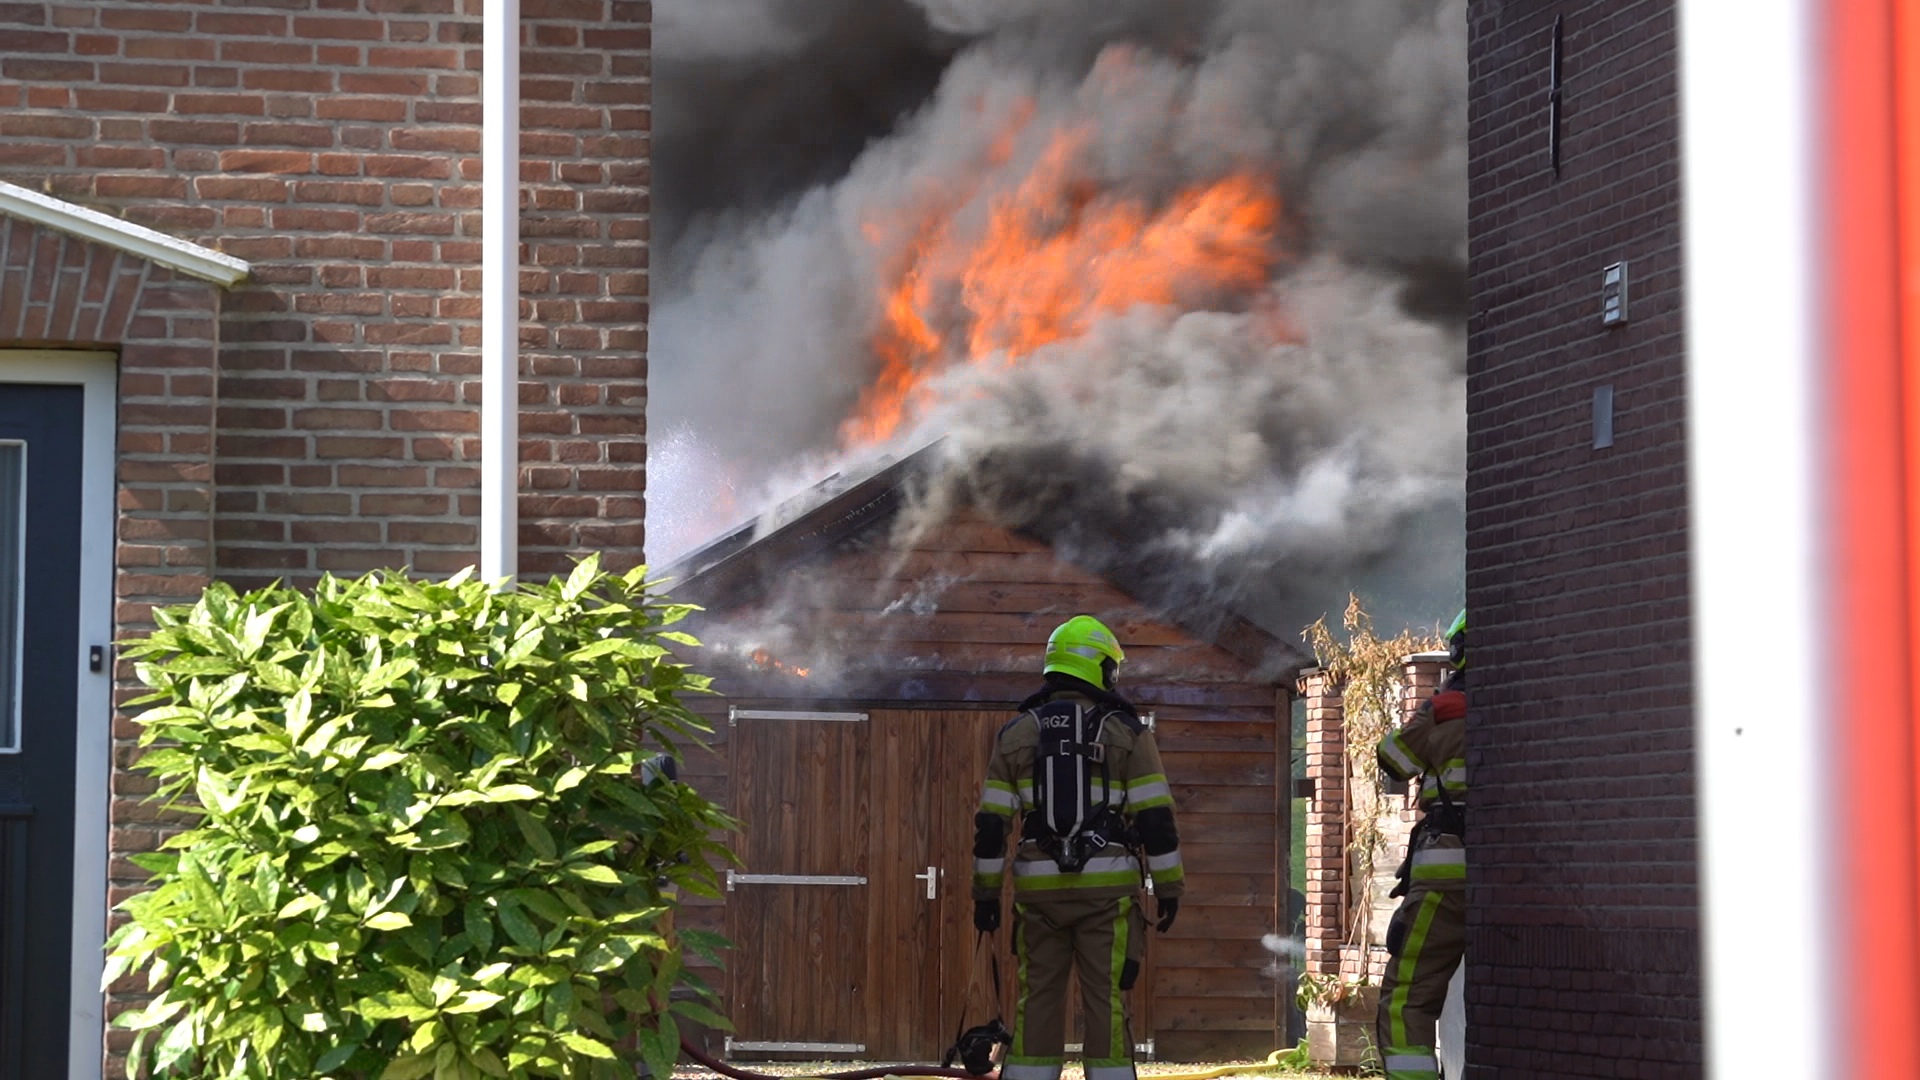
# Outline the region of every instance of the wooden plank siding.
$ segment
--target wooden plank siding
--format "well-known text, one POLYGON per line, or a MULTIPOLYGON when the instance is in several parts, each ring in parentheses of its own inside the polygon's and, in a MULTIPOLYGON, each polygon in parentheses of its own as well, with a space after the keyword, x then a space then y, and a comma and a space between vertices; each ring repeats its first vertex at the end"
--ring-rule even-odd
MULTIPOLYGON (((1256 676, 1248 663, 1157 616, 1112 583, 1064 561, 1038 542, 972 517, 922 535, 905 553, 877 545, 847 545, 785 575, 816 606, 783 611, 792 640, 828 641, 862 668, 835 681, 713 666, 692 655, 694 665, 716 675, 717 696, 693 702, 714 724, 713 752, 692 755, 682 777, 735 814, 764 813, 770 794, 743 790, 738 738, 727 725, 727 708, 840 709, 905 717, 942 728, 926 760, 889 759, 886 773, 934 792, 930 803, 914 802, 904 791, 875 797, 917 806, 911 814, 870 826, 894 831, 882 844, 948 852, 940 904, 929 908, 936 951, 950 967, 915 956, 869 957, 864 976, 868 995, 909 980, 939 978, 941 1004, 939 1046, 925 1046, 903 1027, 890 1033, 888 1045, 937 1056, 959 1014, 952 973, 970 963, 974 942, 967 891, 972 822, 989 739, 1023 696, 1037 688, 1045 638, 1058 623, 1076 613, 1095 614, 1114 628, 1128 654, 1120 689, 1155 717, 1156 734, 1174 792, 1189 885, 1180 916, 1169 935, 1151 934, 1150 962, 1137 994, 1135 1038, 1153 1040, 1157 1057, 1171 1061, 1264 1055, 1279 1044, 1286 1016, 1281 983, 1265 972, 1274 958, 1259 941, 1282 926, 1288 875, 1289 700, 1281 686, 1256 676), (910 835, 923 829, 939 830, 937 839, 910 835)), ((768 603, 720 605, 693 594, 710 609, 693 627, 695 635, 772 616, 768 603)), ((689 899, 682 923, 717 930, 740 923, 725 913, 741 892, 719 901, 689 899)), ((871 753, 899 755, 915 744, 884 740, 871 753)), ((701 970, 702 977, 725 986, 719 973, 701 970)), ((762 962, 736 955, 733 964, 762 962)), ((817 992, 799 984, 795 996, 817 992)))

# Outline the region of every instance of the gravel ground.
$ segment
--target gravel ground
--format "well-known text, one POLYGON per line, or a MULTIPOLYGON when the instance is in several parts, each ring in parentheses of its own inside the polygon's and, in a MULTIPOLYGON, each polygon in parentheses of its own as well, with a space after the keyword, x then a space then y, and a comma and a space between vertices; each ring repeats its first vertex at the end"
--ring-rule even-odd
MULTIPOLYGON (((881 1063, 863 1062, 741 1062, 736 1065, 745 1070, 781 1077, 815 1077, 825 1073, 873 1068, 881 1063)), ((1203 1071, 1227 1065, 1256 1065, 1255 1061, 1224 1061, 1203 1063, 1142 1062, 1135 1067, 1141 1077, 1162 1076, 1203 1071)), ((1256 1080, 1337 1080, 1332 1074, 1265 1071, 1234 1074, 1256 1080)), ((683 1064, 674 1074, 675 1080, 720 1080, 716 1073, 699 1066, 683 1064)), ((1062 1080, 1082 1080, 1083 1075, 1077 1064, 1070 1062, 1063 1071, 1062 1080)))

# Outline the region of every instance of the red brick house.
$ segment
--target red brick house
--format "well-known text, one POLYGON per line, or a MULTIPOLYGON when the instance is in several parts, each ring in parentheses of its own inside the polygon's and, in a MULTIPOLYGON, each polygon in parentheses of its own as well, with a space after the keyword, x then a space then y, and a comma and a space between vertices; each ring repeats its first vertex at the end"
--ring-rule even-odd
MULTIPOLYGON (((456 0, 263 0, 216 5, 123 0, 0 3, 0 646, 0 1078, 119 1075, 101 1025, 126 999, 96 990, 107 906, 143 877, 123 856, 153 846, 159 834, 139 778, 122 772, 135 731, 111 707, 132 690, 110 644, 141 629, 153 604, 185 601, 214 577, 244 585, 395 566, 443 573, 476 561, 479 484, 480 5, 456 0)), ((650 24, 646 0, 522 0, 521 569, 533 575, 566 566, 571 554, 598 549, 617 565, 641 560, 644 507, 650 24)))

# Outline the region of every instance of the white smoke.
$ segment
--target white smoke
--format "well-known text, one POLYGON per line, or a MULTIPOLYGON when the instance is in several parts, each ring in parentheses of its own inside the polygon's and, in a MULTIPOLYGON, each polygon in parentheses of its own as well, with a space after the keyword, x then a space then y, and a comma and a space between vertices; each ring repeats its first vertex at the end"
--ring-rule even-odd
POLYGON ((1275 934, 1265 934, 1261 939, 1262 946, 1277 957, 1263 971, 1271 977, 1284 978, 1290 977, 1305 958, 1304 942, 1298 937, 1285 937, 1275 934))
POLYGON ((931 24, 945 31, 964 34, 980 34, 1025 19, 1035 17, 1037 5, 1027 0, 914 0, 925 11, 931 24))
POLYGON ((810 20, 795 17, 793 10, 765 0, 700 0, 694 3, 661 3, 655 8, 654 33, 673 45, 671 55, 681 59, 700 60, 786 54, 799 50, 809 38, 810 20))
POLYGON ((1216 0, 1189 0, 1172 4, 1159 0, 912 0, 933 27, 945 32, 973 37, 991 34, 1022 39, 1022 44, 1069 50, 1076 44, 1105 42, 1121 36, 1148 37, 1163 41, 1195 36, 1211 23, 1219 6, 1216 0))
POLYGON ((954 460, 910 527, 936 528, 955 502, 970 502, 1001 520, 1051 535, 1069 554, 1094 565, 1125 565, 1168 601, 1202 595, 1254 614, 1278 609, 1277 619, 1335 604, 1350 586, 1400 596, 1410 618, 1448 602, 1455 579, 1421 586, 1362 575, 1370 565, 1411 562, 1435 537, 1409 534, 1458 514, 1464 458, 1464 383, 1457 373, 1460 333, 1401 313, 1394 283, 1324 256, 1274 285, 1273 300, 1298 319, 1300 343, 1274 343, 1253 313, 1139 311, 1100 324, 1084 339, 1052 345, 1011 370, 955 368, 938 383, 950 407, 927 422, 946 433, 954 460))
MULTIPOLYGON (((1168 598, 1199 594, 1231 601, 1286 636, 1354 586, 1372 591, 1381 623, 1429 621, 1460 596, 1464 520, 1465 0, 1280 0, 1179 4, 1071 0, 914 0, 935 31, 965 36, 927 101, 856 154, 835 178, 675 223, 654 320, 654 427, 704 443, 700 469, 654 461, 649 541, 657 561, 704 538, 662 519, 662 501, 695 499, 727 478, 781 476, 739 496, 742 512, 770 505, 837 467, 838 430, 878 368, 872 344, 884 285, 916 236, 884 227, 937 202, 955 234, 967 235, 1067 129, 1087 135, 1070 168, 1093 196, 1157 205, 1187 186, 1251 171, 1273 185, 1290 214, 1271 286, 1258 295, 1186 296, 1178 306, 1117 313, 1014 364, 955 365, 932 380, 931 406, 901 444, 947 433, 950 468, 914 523, 964 497, 1008 523, 1043 532, 1081 559, 1149 568, 1168 598)), ((859 0, 780 5, 733 0, 685 18, 709 0, 661 0, 662 53, 677 19, 693 57, 792 48, 796 11, 859 8, 859 0)), ((934 41, 900 32, 901 56, 934 41)), ((964 320, 964 301, 948 297, 948 316, 964 320)))

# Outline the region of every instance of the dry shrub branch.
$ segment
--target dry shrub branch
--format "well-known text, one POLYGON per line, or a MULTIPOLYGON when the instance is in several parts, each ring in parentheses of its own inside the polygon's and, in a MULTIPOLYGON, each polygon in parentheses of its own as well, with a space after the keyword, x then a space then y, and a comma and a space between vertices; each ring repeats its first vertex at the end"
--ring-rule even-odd
POLYGON ((1344 943, 1359 946, 1371 945, 1368 906, 1356 885, 1370 880, 1386 841, 1379 824, 1390 808, 1374 762, 1375 747, 1383 736, 1399 722, 1404 684, 1404 660, 1408 655, 1445 648, 1438 632, 1409 630, 1392 637, 1380 637, 1357 594, 1351 594, 1340 624, 1345 639, 1338 638, 1323 616, 1302 633, 1321 668, 1342 691, 1346 757, 1345 770, 1347 817, 1345 844, 1350 864, 1343 906, 1348 915, 1344 943))

